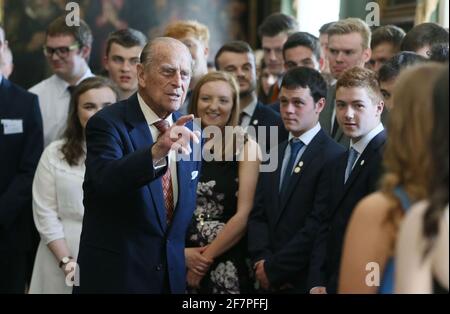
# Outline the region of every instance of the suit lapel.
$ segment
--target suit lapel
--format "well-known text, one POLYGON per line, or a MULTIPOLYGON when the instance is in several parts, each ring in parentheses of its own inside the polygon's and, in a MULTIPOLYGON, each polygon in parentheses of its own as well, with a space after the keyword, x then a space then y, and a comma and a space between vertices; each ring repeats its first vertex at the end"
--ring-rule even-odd
MULTIPOLYGON (((3 77, 1 82, 0 83, 0 104, 6 104, 8 99, 7 96, 7 91, 10 85, 10 82, 3 77)), ((11 101, 10 98, 9 101, 11 101)))
POLYGON ((335 103, 335 85, 329 88, 327 95, 327 102, 325 107, 323 111, 320 115, 320 122, 322 127, 327 133, 331 135, 331 120, 333 112, 335 106, 334 101, 335 103))
POLYGON ((281 203, 280 186, 282 178, 281 177, 282 164, 284 159, 285 151, 287 147, 288 143, 288 141, 286 141, 278 145, 278 156, 279 160, 278 161, 279 165, 275 171, 273 177, 272 175, 273 180, 270 181, 271 186, 270 189, 272 189, 276 192, 273 194, 277 197, 272 197, 272 204, 271 209, 272 207, 273 213, 272 211, 274 221, 276 220, 278 216, 281 209, 281 203))
MULTIPOLYGON (((380 132, 369 144, 366 148, 363 153, 358 159, 347 181, 344 186, 344 190, 342 194, 342 198, 341 199, 345 197, 351 187, 359 176, 363 169, 367 167, 367 166, 375 156, 380 147, 384 144, 386 137, 385 131, 380 132)), ((342 167, 344 170, 344 175, 341 177, 343 181, 344 179, 347 160, 344 167, 342 167)))
POLYGON ((260 121, 262 117, 260 117, 260 112, 259 108, 260 104, 258 103, 257 102, 253 116, 252 116, 250 121, 249 126, 252 126, 256 128, 256 131, 261 122, 262 121, 260 121))
POLYGON ((321 130, 313 139, 306 148, 306 149, 299 161, 294 167, 300 170, 297 174, 296 171, 291 175, 287 189, 287 190, 280 203, 281 204, 279 214, 276 221, 277 223, 281 216, 282 212, 286 209, 287 205, 295 190, 298 185, 300 180, 305 172, 311 165, 321 148, 323 141, 323 130, 321 130))
MULTIPOLYGON (((146 121, 139 104, 136 93, 129 101, 127 108, 127 122, 132 127, 129 132, 129 134, 135 150, 143 149, 147 149, 153 145, 153 139, 146 121)), ((148 184, 154 207, 156 209, 159 219, 159 223, 164 233, 167 226, 166 219, 166 214, 161 179, 160 177, 148 184)))

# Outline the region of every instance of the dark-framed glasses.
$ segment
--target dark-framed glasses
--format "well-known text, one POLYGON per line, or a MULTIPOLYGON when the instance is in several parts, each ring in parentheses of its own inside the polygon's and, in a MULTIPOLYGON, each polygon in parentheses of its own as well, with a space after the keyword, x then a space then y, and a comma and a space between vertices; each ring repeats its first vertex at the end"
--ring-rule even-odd
POLYGON ((72 44, 74 45, 63 47, 56 47, 56 48, 45 46, 43 48, 44 55, 47 57, 52 57, 55 52, 60 58, 65 58, 69 56, 70 52, 79 48, 79 44, 78 43, 72 44))

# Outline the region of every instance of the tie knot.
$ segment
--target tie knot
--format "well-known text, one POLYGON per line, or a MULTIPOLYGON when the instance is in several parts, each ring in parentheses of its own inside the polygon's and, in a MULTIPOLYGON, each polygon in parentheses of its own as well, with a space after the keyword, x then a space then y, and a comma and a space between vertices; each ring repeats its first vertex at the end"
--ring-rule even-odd
POLYGON ((349 155, 349 159, 356 159, 356 157, 357 157, 359 153, 352 147, 350 149, 349 155))
POLYGON ((169 122, 165 120, 160 120, 156 122, 155 121, 154 125, 158 130, 160 133, 164 133, 170 126, 169 127, 169 122))
POLYGON ((76 87, 77 86, 68 86, 67 89, 71 96, 72 96, 74 91, 76 87))
POLYGON ((238 124, 241 125, 242 125, 242 124, 244 117, 248 114, 245 112, 241 112, 239 116, 239 119, 238 124))
POLYGON ((290 144, 291 150, 296 151, 298 151, 303 147, 304 143, 300 140, 297 138, 293 138, 290 142, 290 144))

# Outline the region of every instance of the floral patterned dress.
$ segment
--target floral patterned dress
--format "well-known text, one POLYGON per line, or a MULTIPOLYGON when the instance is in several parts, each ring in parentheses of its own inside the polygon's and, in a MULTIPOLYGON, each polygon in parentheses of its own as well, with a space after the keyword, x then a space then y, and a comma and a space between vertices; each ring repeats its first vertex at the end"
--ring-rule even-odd
MULTIPOLYGON (((202 171, 197 190, 197 205, 191 226, 188 232, 187 243, 187 247, 196 247, 205 246, 211 243, 227 222, 236 212, 237 208, 238 178, 238 161, 213 161, 207 162, 203 161, 202 171)), ((240 242, 216 259, 210 270, 205 276, 201 282, 200 289, 188 290, 189 293, 216 294, 232 294, 247 293, 251 292, 251 277, 253 277, 247 252, 246 238, 243 238, 240 242)))

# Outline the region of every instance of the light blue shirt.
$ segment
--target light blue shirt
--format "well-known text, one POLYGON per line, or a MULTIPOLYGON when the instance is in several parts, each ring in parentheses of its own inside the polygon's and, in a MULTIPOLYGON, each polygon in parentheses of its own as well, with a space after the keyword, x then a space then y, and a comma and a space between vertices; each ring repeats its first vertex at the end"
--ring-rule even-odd
MULTIPOLYGON (((317 123, 316 126, 306 132, 297 138, 305 145, 300 150, 296 158, 294 165, 298 164, 303 154, 306 150, 308 146, 313 139, 319 132, 321 129, 320 123, 317 123)), ((279 190, 281 189, 281 185, 286 172, 286 168, 289 161, 291 152, 291 148, 289 143, 286 148, 283 160, 282 167, 280 175, 280 181, 279 190)), ((295 136, 291 133, 289 135, 289 139, 288 144, 295 136)), ((295 167, 289 170, 291 175, 295 167)))

